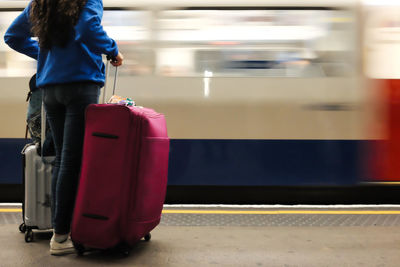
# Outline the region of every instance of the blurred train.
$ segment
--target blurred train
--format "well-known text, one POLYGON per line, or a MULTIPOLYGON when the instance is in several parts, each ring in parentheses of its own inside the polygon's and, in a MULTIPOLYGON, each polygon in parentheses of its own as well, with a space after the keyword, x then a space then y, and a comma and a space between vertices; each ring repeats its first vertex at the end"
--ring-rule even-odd
MULTIPOLYGON (((302 188, 357 188, 372 182, 400 182, 400 170, 396 163, 400 156, 398 127, 400 119, 396 106, 400 101, 395 89, 399 89, 400 67, 400 6, 395 1, 355 0, 262 0, 178 0, 118 1, 104 0, 103 26, 109 35, 116 40, 126 62, 118 71, 116 94, 134 99, 138 105, 150 107, 166 115, 171 145, 169 172, 169 202, 190 202, 195 195, 198 202, 254 203, 283 202, 275 193, 284 188, 298 192, 302 188)), ((11 50, 1 40, 0 45, 0 109, 1 119, 0 142, 0 189, 4 200, 17 200, 22 187, 20 150, 30 140, 25 140, 26 98, 29 78, 35 73, 36 62, 11 50)), ((0 0, 0 35, 3 36, 10 23, 29 2, 0 0)), ((113 93, 108 87, 106 99, 113 93)))

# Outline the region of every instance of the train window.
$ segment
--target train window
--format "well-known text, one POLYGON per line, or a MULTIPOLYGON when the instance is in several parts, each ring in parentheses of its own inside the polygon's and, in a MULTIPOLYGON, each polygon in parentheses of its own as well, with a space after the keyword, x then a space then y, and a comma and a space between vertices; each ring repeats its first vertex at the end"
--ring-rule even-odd
POLYGON ((120 50, 124 56, 124 66, 120 70, 120 75, 147 75, 153 73, 155 57, 154 51, 149 44, 150 42, 151 33, 148 26, 151 20, 150 13, 151 12, 139 10, 105 10, 103 16, 103 25, 108 35, 116 41, 120 50))
POLYGON ((355 47, 354 19, 351 11, 330 9, 308 9, 232 10, 192 10, 171 10, 160 12, 157 21, 158 29, 156 38, 159 46, 156 62, 156 72, 161 75, 174 76, 195 76, 210 72, 214 76, 254 76, 287 77, 316 77, 352 75, 355 71, 354 51, 355 47))
MULTIPOLYGON (((124 67, 120 71, 120 75, 149 75, 153 74, 171 76, 202 76, 206 73, 213 76, 254 76, 277 77, 322 77, 352 75, 355 71, 355 49, 356 37, 353 13, 347 10, 312 9, 230 10, 192 10, 167 10, 156 12, 141 10, 105 10, 103 18, 103 25, 108 34, 116 40, 125 57, 124 67)), ((35 61, 10 49, 4 42, 0 42, 0 76, 30 76, 36 69, 35 61)), ((0 11, 0 34, 3 36, 7 28, 19 12, 0 11)))
MULTIPOLYGON (((116 40, 120 49, 123 53, 125 57, 124 66, 120 71, 120 75, 143 75, 152 73, 154 63, 154 52, 148 47, 149 33, 147 27, 149 19, 149 12, 133 10, 105 10, 103 16, 103 25, 108 35, 116 40)), ((36 71, 36 61, 9 48, 4 42, 0 42, 0 77, 13 76, 30 76, 36 71)), ((12 22, 21 12, 0 11, 0 36, 4 36, 7 29, 12 22)))
POLYGON ((393 2, 392 6, 376 1, 376 4, 371 6, 366 6, 367 11, 365 33, 364 35, 365 39, 364 41, 366 54, 366 64, 365 69, 368 76, 372 78, 388 79, 399 79, 400 77, 400 5, 393 2))
MULTIPOLYGON (((11 49, 2 41, 0 43, 0 77, 18 77, 31 76, 35 73, 36 67, 36 61, 11 49)), ((0 11, 0 35, 2 39, 7 29, 12 22, 21 12, 7 11, 0 11)))

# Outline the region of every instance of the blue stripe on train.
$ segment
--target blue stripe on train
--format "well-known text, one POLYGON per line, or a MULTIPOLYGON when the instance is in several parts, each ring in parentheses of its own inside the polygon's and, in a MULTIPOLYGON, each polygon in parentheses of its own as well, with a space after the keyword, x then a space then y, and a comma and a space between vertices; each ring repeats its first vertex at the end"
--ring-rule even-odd
POLYGON ((264 185, 280 185, 284 186, 297 185, 349 185, 360 181, 361 172, 360 157, 361 141, 353 140, 171 140, 171 146, 169 170, 169 185, 243 185, 247 186, 264 185))
POLYGON ((27 140, 18 138, 0 138, 0 184, 22 184, 22 159, 21 152, 25 145, 31 141, 27 140))
MULTIPOLYGON (((349 140, 202 140, 172 139, 171 146, 169 168, 169 185, 242 185, 247 186, 262 185, 266 186, 271 185, 293 186, 304 185, 349 185, 359 182, 361 178, 360 165, 360 146, 365 141, 349 140)), ((0 184, 22 184, 21 157, 20 152, 26 143, 25 139, 0 139, 0 184)))

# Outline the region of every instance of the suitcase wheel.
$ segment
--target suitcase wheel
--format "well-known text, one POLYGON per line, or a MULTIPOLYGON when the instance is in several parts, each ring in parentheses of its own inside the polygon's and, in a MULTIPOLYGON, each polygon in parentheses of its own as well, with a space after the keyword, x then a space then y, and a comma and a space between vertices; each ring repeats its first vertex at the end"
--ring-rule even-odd
POLYGON ((73 242, 75 243, 73 243, 76 250, 79 256, 82 256, 83 255, 85 251, 85 247, 83 245, 73 242))
POLYGON ((25 233, 26 231, 26 227, 25 223, 23 223, 19 226, 19 230, 21 233, 25 233))
POLYGON ((121 243, 116 246, 116 251, 122 255, 122 256, 126 257, 130 255, 131 248, 128 244, 124 243, 121 243))
POLYGON ((149 232, 147 235, 146 234, 144 238, 146 242, 150 241, 151 239, 151 235, 149 232))
POLYGON ((33 241, 33 231, 30 229, 28 229, 25 233, 25 241, 28 243, 33 241))
POLYGON ((120 251, 123 256, 126 257, 130 255, 130 248, 122 248, 120 251))

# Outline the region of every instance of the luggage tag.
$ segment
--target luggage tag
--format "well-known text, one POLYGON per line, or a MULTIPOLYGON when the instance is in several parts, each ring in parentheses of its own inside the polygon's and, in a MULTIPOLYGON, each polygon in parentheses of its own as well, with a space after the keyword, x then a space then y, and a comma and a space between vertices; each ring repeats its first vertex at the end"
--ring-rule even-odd
POLYGON ((116 104, 128 106, 135 106, 135 101, 130 98, 124 98, 120 96, 116 95, 114 95, 108 100, 107 104, 116 104))
MULTIPOLYGON (((115 72, 113 88, 113 93, 110 99, 106 102, 105 101, 105 93, 104 91, 103 99, 103 103, 111 104, 115 104, 128 106, 132 107, 136 106, 136 104, 134 100, 130 98, 121 96, 115 95, 116 85, 116 83, 118 75, 118 67, 115 67, 115 72)), ((106 82, 104 88, 106 88, 109 72, 109 61, 114 59, 107 57, 106 76, 106 82)))

